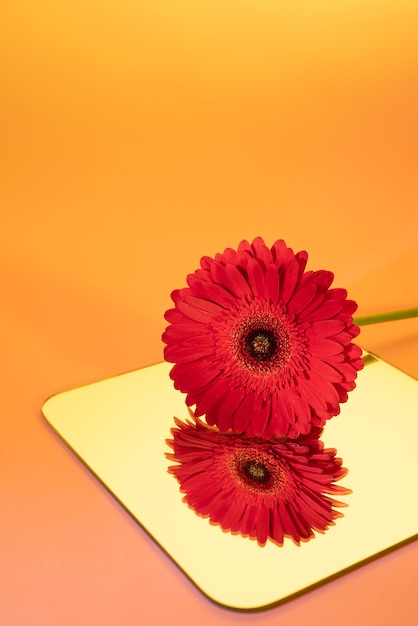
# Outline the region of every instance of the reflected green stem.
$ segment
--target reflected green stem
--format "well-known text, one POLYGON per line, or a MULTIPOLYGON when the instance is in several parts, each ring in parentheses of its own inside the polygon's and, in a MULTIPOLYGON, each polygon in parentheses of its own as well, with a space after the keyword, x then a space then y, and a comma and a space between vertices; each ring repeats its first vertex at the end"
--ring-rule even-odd
POLYGON ((398 310, 376 314, 363 316, 354 317, 354 323, 361 326, 369 325, 384 322, 418 317, 418 307, 414 307, 408 309, 398 310))

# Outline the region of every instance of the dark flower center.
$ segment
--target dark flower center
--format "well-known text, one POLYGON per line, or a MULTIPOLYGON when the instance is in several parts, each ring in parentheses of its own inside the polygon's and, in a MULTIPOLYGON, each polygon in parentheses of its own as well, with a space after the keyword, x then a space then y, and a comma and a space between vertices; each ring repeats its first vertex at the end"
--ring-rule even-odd
POLYGON ((253 460, 247 460, 242 463, 241 467, 244 474, 247 478, 256 483, 266 484, 270 482, 271 478, 271 474, 267 467, 261 463, 257 461, 253 460))
POLYGON ((258 361, 267 361, 273 358, 277 351, 277 343, 274 334, 271 330, 262 328, 255 328, 249 332, 245 339, 244 347, 247 353, 254 359, 258 361))

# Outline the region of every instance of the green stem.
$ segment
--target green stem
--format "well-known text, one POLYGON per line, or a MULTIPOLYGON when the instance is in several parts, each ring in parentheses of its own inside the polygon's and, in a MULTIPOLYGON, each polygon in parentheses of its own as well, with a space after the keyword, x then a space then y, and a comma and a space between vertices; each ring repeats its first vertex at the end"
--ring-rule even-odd
POLYGON ((363 326, 378 323, 389 321, 418 317, 418 307, 414 307, 408 309, 398 310, 376 314, 363 316, 354 317, 354 323, 359 326, 363 326))

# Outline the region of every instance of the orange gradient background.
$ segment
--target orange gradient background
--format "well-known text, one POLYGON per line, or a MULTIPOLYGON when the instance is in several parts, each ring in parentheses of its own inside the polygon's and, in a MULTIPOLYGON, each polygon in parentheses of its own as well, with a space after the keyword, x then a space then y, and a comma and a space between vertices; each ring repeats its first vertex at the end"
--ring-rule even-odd
MULTIPOLYGON (((417 305, 418 5, 415 1, 340 0, 244 1, 139 0, 66 2, 16 0, 3 8, 0 20, 0 89, 1 157, 0 212, 2 411, 0 419, 0 623, 21 625, 201 624, 322 624, 326 618, 340 624, 415 624, 418 547, 414 543, 285 605, 257 615, 239 615, 213 605, 201 595, 48 429, 39 412, 43 401, 53 393, 162 360, 161 335, 171 290, 182 286, 201 258, 261 234, 268 244, 281 237, 296 250, 309 250, 309 269, 332 269, 336 286, 345 286, 363 314, 417 305)), ((361 344, 417 378, 418 328, 416 319, 363 329, 361 344)))

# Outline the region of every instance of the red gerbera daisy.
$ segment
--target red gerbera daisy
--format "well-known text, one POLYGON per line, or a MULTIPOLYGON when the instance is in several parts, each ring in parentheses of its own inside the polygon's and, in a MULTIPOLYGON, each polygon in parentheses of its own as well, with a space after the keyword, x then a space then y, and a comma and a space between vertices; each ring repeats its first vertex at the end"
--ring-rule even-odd
POLYGON ((346 506, 325 494, 347 494, 351 491, 334 484, 347 473, 334 449, 324 449, 323 443, 318 438, 322 430, 314 428, 310 435, 299 437, 297 441, 269 441, 247 438, 231 433, 221 433, 216 429, 208 426, 196 418, 194 422, 183 422, 175 418, 176 428, 170 429, 173 439, 166 441, 174 451, 165 455, 178 464, 169 468, 180 484, 181 491, 186 494, 183 499, 201 517, 209 517, 211 522, 220 525, 222 529, 256 539, 262 547, 268 539, 281 546, 285 537, 291 538, 297 545, 314 537, 314 531, 323 533, 342 514, 332 507, 346 506))
POLYGON ((304 271, 308 254, 303 251, 296 254, 280 239, 269 249, 259 236, 251 244, 242 241, 237 250, 228 249, 212 258, 202 257, 200 269, 187 276, 188 287, 172 292, 175 307, 166 312, 165 317, 170 324, 163 335, 165 360, 175 363, 170 374, 176 388, 187 394, 186 401, 189 406, 196 405, 196 416, 206 415, 207 424, 218 426, 222 432, 229 431, 264 438, 289 436, 293 438, 309 432, 313 425, 322 426, 325 420, 339 413, 339 404, 347 400, 347 392, 354 388, 357 371, 362 368, 361 349, 351 341, 360 331, 351 318, 358 305, 348 298, 345 289, 330 288, 334 275, 328 271, 304 271))

